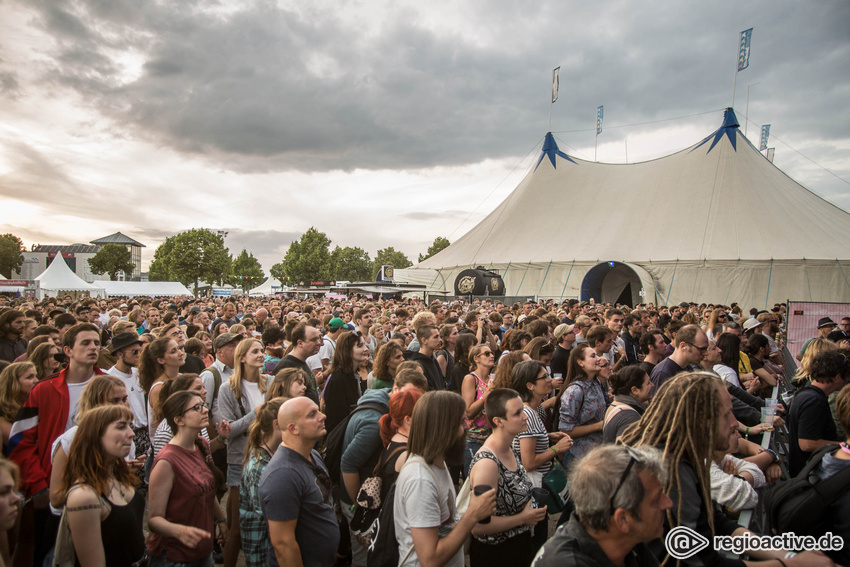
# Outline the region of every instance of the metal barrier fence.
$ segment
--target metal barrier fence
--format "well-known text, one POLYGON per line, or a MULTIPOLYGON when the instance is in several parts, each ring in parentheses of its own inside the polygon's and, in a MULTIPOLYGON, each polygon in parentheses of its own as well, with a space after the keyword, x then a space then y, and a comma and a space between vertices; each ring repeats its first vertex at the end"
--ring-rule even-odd
MULTIPOLYGON (((738 520, 738 524, 759 534, 770 534, 770 527, 766 507, 766 498, 769 487, 764 487, 758 490, 759 496, 758 503, 755 509, 741 511, 738 520)), ((786 424, 762 435, 762 448, 773 450, 779 457, 779 465, 782 470, 783 478, 791 478, 788 469, 788 454, 789 432, 786 424)), ((782 350, 786 362, 784 375, 773 390, 771 397, 784 405, 787 411, 790 406, 791 393, 793 392, 792 380, 797 370, 796 363, 787 346, 782 350)))

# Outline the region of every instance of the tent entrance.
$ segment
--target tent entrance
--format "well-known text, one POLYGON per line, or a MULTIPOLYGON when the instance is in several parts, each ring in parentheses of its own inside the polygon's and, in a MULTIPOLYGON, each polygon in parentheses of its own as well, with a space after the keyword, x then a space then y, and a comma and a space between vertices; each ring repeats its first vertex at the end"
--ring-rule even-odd
POLYGON ((618 262, 606 262, 598 264, 589 270, 582 281, 581 292, 581 300, 587 301, 593 298, 596 302, 609 303, 620 303, 633 307, 641 302, 640 292, 643 288, 640 277, 631 266, 618 262))

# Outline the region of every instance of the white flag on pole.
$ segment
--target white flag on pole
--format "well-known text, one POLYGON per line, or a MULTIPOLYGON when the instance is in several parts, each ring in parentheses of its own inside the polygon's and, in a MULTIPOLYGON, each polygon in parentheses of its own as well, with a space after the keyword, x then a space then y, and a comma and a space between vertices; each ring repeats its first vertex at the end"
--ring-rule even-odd
POLYGON ((553 70, 552 91, 552 104, 558 99, 559 83, 559 71, 560 67, 558 67, 553 70))

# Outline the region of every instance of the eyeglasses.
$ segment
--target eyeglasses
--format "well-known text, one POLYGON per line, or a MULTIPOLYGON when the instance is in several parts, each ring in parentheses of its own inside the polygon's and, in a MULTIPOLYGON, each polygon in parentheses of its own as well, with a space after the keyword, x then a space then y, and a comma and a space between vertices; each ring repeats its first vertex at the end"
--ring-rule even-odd
POLYGON ((685 342, 685 344, 687 344, 697 349, 702 353, 704 353, 708 350, 709 346, 701 347, 689 342, 685 342))
POLYGON ((480 353, 480 355, 487 356, 495 356, 495 354, 491 351, 486 351, 488 352, 484 352, 480 353))
POLYGON ((181 414, 185 414, 191 411, 193 411, 201 413, 206 407, 203 403, 198 403, 186 409, 181 414))
POLYGON ((551 379, 551 376, 547 373, 543 376, 537 377, 534 382, 542 380, 547 380, 551 379))
POLYGON ((630 460, 622 475, 616 488, 611 497, 609 505, 612 516, 615 510, 614 502, 618 493, 624 484, 635 463, 642 463, 639 454, 634 451, 631 447, 624 446, 630 457, 630 460))

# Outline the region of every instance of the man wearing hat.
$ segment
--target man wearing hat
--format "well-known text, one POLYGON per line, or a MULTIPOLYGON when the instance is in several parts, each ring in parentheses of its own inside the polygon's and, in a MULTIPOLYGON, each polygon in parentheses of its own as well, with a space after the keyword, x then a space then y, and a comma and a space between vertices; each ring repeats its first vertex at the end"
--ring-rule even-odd
POLYGON ((336 345, 336 340, 343 331, 347 329, 344 321, 340 317, 335 317, 330 320, 326 326, 326 333, 323 338, 323 343, 320 349, 319 354, 322 364, 322 368, 323 374, 327 369, 334 356, 336 345))
POLYGON ((798 361, 802 361, 804 355, 809 344, 816 338, 822 338, 827 339, 830 333, 837 328, 837 324, 829 317, 823 317, 819 319, 817 328, 819 332, 820 336, 809 339, 805 342, 800 350, 797 354, 796 357, 798 361))
POLYGON ((218 336, 213 343, 215 351, 216 359, 212 365, 203 371, 200 375, 206 391, 206 404, 210 411, 214 423, 219 423, 221 419, 218 410, 218 389, 222 384, 227 382, 234 371, 234 362, 236 346, 244 337, 240 334, 225 332, 218 336))
POLYGON ((763 323, 755 317, 751 317, 744 322, 742 326, 745 337, 749 338, 753 335, 761 332, 761 330, 763 323))
POLYGON ((554 331, 554 338, 556 342, 555 350, 550 363, 550 368, 553 376, 559 373, 562 377, 566 377, 569 358, 571 350, 576 338, 575 329, 575 325, 562 323, 557 326, 554 331))
POLYGON ((132 331, 118 333, 113 337, 110 351, 117 359, 114 365, 108 369, 107 373, 120 379, 125 383, 130 408, 133 412, 134 418, 132 427, 136 436, 134 440, 136 447, 136 455, 145 455, 150 444, 147 425, 147 409, 144 391, 139 383, 137 367, 141 357, 142 344, 137 333, 132 331))

